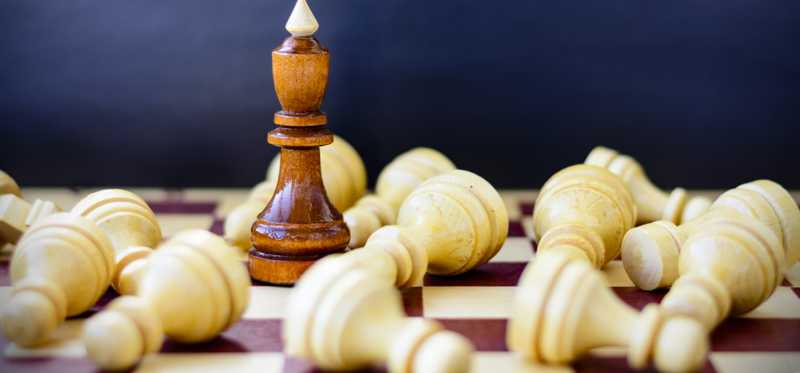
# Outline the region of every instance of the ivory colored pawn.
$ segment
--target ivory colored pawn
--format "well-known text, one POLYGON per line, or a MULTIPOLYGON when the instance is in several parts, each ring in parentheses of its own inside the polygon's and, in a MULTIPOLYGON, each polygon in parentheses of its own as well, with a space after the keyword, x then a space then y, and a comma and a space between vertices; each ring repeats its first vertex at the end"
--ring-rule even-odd
POLYGON ((635 369, 645 368, 651 360, 659 371, 694 371, 702 366, 709 348, 708 338, 702 326, 692 318, 680 317, 668 318, 657 305, 649 305, 640 313, 617 298, 610 290, 602 273, 584 261, 576 261, 562 255, 539 255, 526 269, 517 287, 507 328, 507 343, 510 349, 535 362, 551 364, 568 364, 594 348, 612 346, 627 347, 628 363, 635 369))
POLYGON ((20 189, 18 185, 14 179, 4 171, 0 170, 0 195, 7 194, 12 194, 18 197, 22 197, 20 189))
POLYGON ((59 207, 52 202, 36 199, 32 205, 23 199, 18 185, 14 179, 6 173, 0 170, 0 249, 6 243, 15 244, 28 227, 32 225, 37 221, 53 213, 61 211, 59 207))
POLYGON ((342 261, 334 255, 321 259, 302 276, 290 296, 283 325, 283 337, 287 354, 310 359, 322 369, 345 370, 364 368, 385 362, 389 372, 403 373, 410 372, 453 373, 469 371, 473 347, 467 339, 453 332, 445 331, 439 323, 431 320, 405 317, 400 295, 389 281, 377 281, 371 269, 342 266, 342 261))
POLYGON ((679 266, 681 275, 664 298, 661 305, 668 314, 687 316, 698 320, 710 331, 724 319, 730 315, 741 315, 754 309, 768 298, 780 283, 787 264, 786 260, 787 252, 779 237, 765 224, 758 220, 741 216, 734 215, 727 217, 718 217, 703 224, 686 241, 681 252, 679 266))
POLYGON ((204 230, 187 230, 179 233, 159 246, 148 258, 145 271, 139 279, 136 296, 122 296, 111 303, 105 310, 90 318, 85 324, 82 337, 89 358, 103 369, 123 369, 131 367, 144 355, 158 350, 165 335, 178 342, 193 343, 211 340, 240 319, 249 301, 250 280, 246 268, 241 264, 235 249, 228 246, 222 238, 204 230))
POLYGON ((365 196, 353 207, 343 213, 343 218, 350 231, 350 242, 348 246, 352 248, 362 247, 370 235, 382 226, 393 224, 398 210, 403 201, 418 185, 430 178, 456 169, 453 163, 441 153, 433 149, 427 148, 415 148, 398 156, 381 171, 376 186, 376 195, 365 196))
POLYGON ((17 244, 10 265, 10 275, 13 286, 11 296, 0 312, 0 325, 6 337, 20 346, 34 346, 45 342, 54 330, 66 317, 80 314, 93 306, 108 287, 114 271, 113 249, 106 235, 91 221, 76 215, 64 213, 56 213, 41 220, 28 229, 17 244))
POLYGON ((108 235, 115 253, 115 269, 112 284, 115 290, 121 294, 131 294, 135 292, 136 278, 141 275, 145 259, 150 253, 162 240, 162 233, 158 222, 153 212, 144 200, 134 193, 120 189, 105 189, 88 195, 81 200, 72 208, 71 213, 82 216, 92 221, 108 235))
POLYGON ((666 221, 658 221, 635 228, 627 233, 623 242, 622 255, 623 264, 628 275, 637 287, 646 290, 670 286, 677 279, 679 258, 684 242, 694 233, 700 230, 708 221, 728 217, 739 217, 761 221, 779 238, 785 250, 787 265, 795 263, 800 255, 800 211, 790 194, 777 183, 767 180, 758 180, 740 186, 723 193, 704 214, 679 226, 666 221))
POLYGON ((620 154, 615 150, 599 146, 592 150, 585 160, 585 164, 589 164, 605 168, 620 176, 632 195, 638 209, 638 224, 648 223, 658 220, 666 220, 676 224, 693 219, 700 214, 711 205, 711 200, 704 197, 697 197, 689 198, 685 190, 678 187, 668 194, 655 187, 645 174, 643 168, 636 160, 629 156, 620 154))
POLYGON ((439 275, 455 275, 463 273, 486 262, 496 254, 502 246, 508 233, 508 218, 504 203, 497 192, 488 182, 477 175, 467 171, 456 170, 429 179, 418 187, 406 198, 399 211, 396 225, 382 227, 371 235, 364 247, 343 255, 340 259, 362 261, 366 266, 376 267, 375 271, 394 274, 393 282, 400 287, 415 286, 421 284, 424 275, 428 273, 439 275), (380 256, 373 251, 383 252, 392 259, 388 261, 372 260, 362 260, 363 256, 380 256), (391 268, 376 268, 387 265, 391 268))
POLYGON ((575 259, 586 260, 598 269, 618 255, 625 232, 632 228, 636 219, 636 207, 630 194, 622 182, 617 176, 603 168, 590 165, 581 164, 568 167, 553 175, 543 186, 536 200, 533 215, 533 225, 535 237, 538 243, 536 252, 557 252, 575 259))

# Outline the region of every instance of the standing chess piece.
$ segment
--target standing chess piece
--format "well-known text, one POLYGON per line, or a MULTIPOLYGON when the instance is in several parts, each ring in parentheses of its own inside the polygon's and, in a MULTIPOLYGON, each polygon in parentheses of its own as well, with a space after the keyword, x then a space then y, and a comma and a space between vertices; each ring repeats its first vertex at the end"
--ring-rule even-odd
POLYGON ((320 261, 308 270, 296 285, 289 298, 282 333, 287 354, 310 359, 321 368, 328 370, 358 369, 385 362, 389 372, 395 373, 418 372, 449 373, 468 372, 473 348, 468 339, 446 330, 436 321, 404 316, 400 294, 390 282, 373 280, 375 275, 369 268, 343 268, 335 257, 328 257, 320 261))
POLYGON ((394 224, 397 212, 405 198, 419 185, 430 178, 456 169, 453 163, 445 156, 436 150, 428 148, 414 148, 398 156, 381 171, 376 184, 376 194, 363 197, 357 202, 355 206, 345 211, 343 217, 350 231, 350 240, 349 247, 354 248, 363 247, 370 235, 382 226, 394 224))
POLYGON ((635 369, 645 368, 650 360, 654 361, 656 368, 662 371, 693 371, 701 367, 709 348, 709 341, 703 328, 697 321, 684 317, 668 318, 657 305, 649 305, 640 313, 614 296, 600 271, 591 267, 588 262, 571 260, 563 255, 546 255, 537 257, 526 269, 518 285, 512 305, 512 311, 507 328, 507 343, 510 349, 535 362, 554 364, 570 363, 594 347, 621 346, 628 348, 628 362, 635 369))
MULTIPOLYGON (((718 217, 705 222, 684 243, 680 255, 680 276, 660 304, 668 314, 688 316, 700 321, 709 331, 730 315, 741 315, 754 309, 768 298, 782 281, 783 273, 792 262, 787 262, 787 258, 797 254, 782 243, 782 239, 767 225, 758 220, 739 215, 733 215, 726 217, 718 217)), ((796 210, 794 215, 800 215, 796 210)))
MULTIPOLYGON (((366 192, 366 170, 361 158, 352 146, 340 137, 334 136, 334 142, 320 148, 321 171, 323 181, 329 200, 339 210, 343 211, 353 205, 366 192)), ((254 186, 246 201, 232 210, 226 218, 224 226, 224 237, 231 244, 244 250, 249 250, 252 245, 250 241, 251 228, 258 215, 269 202, 273 195, 277 181, 280 167, 280 155, 274 157, 268 168, 266 180, 254 186)))
POLYGON ((74 214, 56 213, 41 220, 28 229, 18 243, 10 264, 10 275, 13 286, 10 298, 0 312, 0 327, 7 338, 21 346, 33 346, 45 342, 55 328, 69 316, 80 314, 93 306, 108 287, 113 274, 114 266, 112 246, 106 235, 93 222, 74 214))
POLYGON ((102 311, 88 320, 85 325, 82 338, 89 358, 101 368, 117 370, 131 367, 144 355, 158 351, 165 335, 178 342, 193 343, 210 340, 238 321, 249 303, 250 279, 234 251, 222 238, 204 230, 191 230, 181 232, 159 246, 148 259, 145 271, 139 279, 136 295, 117 298, 102 311))
POLYGON ((285 27, 292 34, 272 53, 274 86, 283 110, 275 114, 274 121, 278 128, 270 132, 268 138, 269 143, 281 147, 280 171, 274 195, 252 227, 252 241, 254 249, 250 251, 249 269, 251 276, 259 280, 279 284, 292 284, 315 261, 325 255, 343 251, 349 241, 349 233, 341 215, 330 202, 326 194, 321 175, 319 147, 331 143, 334 135, 324 127, 328 118, 319 111, 325 92, 329 67, 329 52, 312 36, 319 26, 304 0, 298 1, 285 27))
POLYGON ((677 227, 669 221, 658 221, 634 228, 627 233, 623 242, 622 253, 623 264, 628 275, 637 287, 646 290, 671 286, 678 276, 679 257, 685 242, 690 236, 704 227, 705 223, 719 218, 736 217, 761 221, 774 232, 776 236, 780 237, 785 248, 787 262, 791 265, 800 257, 800 213, 796 203, 788 192, 777 183, 767 180, 759 180, 741 185, 722 194, 705 213, 696 218, 677 227))
POLYGON ((460 274, 487 262, 501 249, 508 232, 508 218, 504 203, 497 192, 486 180, 468 171, 455 170, 432 178, 418 186, 405 200, 399 210, 396 225, 384 226, 371 235, 364 247, 344 254, 338 260, 348 266, 354 263, 372 268, 373 272, 382 273, 388 281, 399 287, 420 286, 426 273, 450 276, 460 274))
POLYGON ((115 270, 112 279, 112 287, 121 294, 133 294, 135 290, 135 285, 144 267, 145 259, 150 253, 162 240, 162 233, 158 222, 153 212, 144 200, 134 193, 120 189, 107 189, 90 194, 82 199, 72 208, 71 213, 79 215, 92 221, 107 234, 113 247, 115 260, 115 270))
POLYGON ((54 202, 36 199, 32 205, 23 199, 19 186, 11 176, 0 170, 0 250, 5 243, 15 244, 26 230, 32 225, 43 218, 54 213, 62 211, 54 202))
POLYGON ((598 146, 592 150, 585 160, 585 164, 596 165, 607 169, 620 176, 632 195, 638 209, 638 224, 647 223, 658 220, 666 220, 676 224, 693 219, 707 209, 712 204, 709 199, 702 197, 689 198, 685 190, 681 188, 674 189, 671 193, 667 194, 655 187, 645 174, 642 167, 635 159, 611 149, 598 146))
POLYGON ((596 166, 580 164, 568 167, 553 175, 542 188, 536 200, 533 215, 533 225, 538 253, 555 252, 577 259, 586 260, 598 269, 618 255, 624 234, 635 224, 637 210, 632 198, 620 178, 605 169, 596 166))

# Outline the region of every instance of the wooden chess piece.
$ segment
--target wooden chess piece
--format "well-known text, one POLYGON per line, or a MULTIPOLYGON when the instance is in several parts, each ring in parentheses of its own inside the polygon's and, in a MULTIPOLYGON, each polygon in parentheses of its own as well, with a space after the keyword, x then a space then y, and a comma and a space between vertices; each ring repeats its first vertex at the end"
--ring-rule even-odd
POLYGON ((394 224, 397 212, 405 198, 419 185, 430 178, 456 169, 453 163, 445 156, 436 150, 428 148, 415 148, 401 154, 389 163, 380 173, 376 185, 376 194, 362 197, 355 206, 343 212, 343 217, 350 231, 350 242, 348 246, 352 248, 363 247, 370 235, 382 226, 394 224))
POLYGON ((25 231, 32 225, 46 216, 62 211, 54 202, 37 199, 31 204, 24 200, 19 187, 15 180, 8 174, 0 170, 0 249, 5 243, 15 244, 25 231))
POLYGON ((567 167, 551 177, 542 188, 536 200, 533 215, 533 225, 538 253, 556 251, 573 258, 586 260, 599 269, 618 255, 624 234, 634 225, 637 211, 633 199, 620 178, 603 168, 590 165, 581 164, 567 167))
POLYGON ((283 324, 283 335, 286 353, 292 356, 307 358, 323 369, 342 370, 358 369, 385 362, 389 372, 465 372, 469 370, 473 347, 467 339, 455 333, 447 331, 436 321, 418 318, 409 318, 404 315, 400 294, 389 281, 375 281, 375 274, 368 268, 354 268, 342 267, 335 256, 329 256, 319 261, 303 275, 290 295, 283 324))
POLYGON ((142 198, 131 192, 120 189, 107 189, 90 194, 82 199, 72 208, 71 213, 79 215, 92 221, 109 236, 115 255, 115 269, 111 284, 119 294, 133 294, 140 275, 144 267, 145 259, 162 240, 162 233, 158 222, 152 210, 142 198))
MULTIPOLYGON (((320 156, 322 177, 329 200, 339 210, 344 210, 352 206, 354 202, 363 196, 366 190, 366 170, 361 158, 352 146, 340 137, 334 136, 333 143, 320 147, 320 156)), ((252 245, 250 241, 251 228, 258 215, 269 202, 274 193, 277 182, 280 166, 280 156, 276 156, 271 162, 267 172, 267 179, 253 187, 247 200, 232 210, 226 218, 224 226, 224 237, 231 244, 244 250, 249 250, 252 245)))
POLYGON ((118 370, 131 367, 144 355, 158 351, 165 335, 178 342, 191 343, 211 340, 240 319, 249 302, 250 280, 236 253, 222 238, 204 230, 190 230, 181 232, 163 243, 148 258, 146 268, 137 285, 137 294, 117 298, 102 311, 86 321, 82 337, 89 358, 101 368, 118 370))
POLYGON ((13 286, 11 297, 0 312, 0 325, 6 337, 20 346, 33 346, 46 341, 55 328, 67 318, 84 312, 94 305, 108 287, 113 274, 114 267, 112 246, 106 235, 92 222, 75 214, 57 213, 46 217, 29 228, 17 244, 10 265, 10 275, 13 286))
POLYGON ((662 371, 693 371, 702 366, 709 348, 708 338, 702 326, 693 319, 685 317, 667 317, 657 305, 649 305, 640 313, 617 298, 610 290, 602 273, 587 262, 572 260, 567 255, 551 254, 538 256, 529 264, 519 282, 512 305, 512 311, 507 328, 507 343, 510 349, 535 362, 553 364, 565 364, 573 361, 591 349, 596 347, 617 346, 628 347, 628 364, 637 369, 645 368, 651 359, 657 368, 662 371))
POLYGON ((374 272, 382 273, 398 287, 420 286, 426 273, 451 276, 463 273, 487 262, 501 249, 508 232, 508 219, 505 205, 497 192, 486 180, 468 171, 455 170, 432 178, 418 186, 405 200, 399 210, 396 225, 384 226, 372 234, 363 248, 350 251, 339 258, 340 262, 354 262, 361 266, 371 267, 374 272))
POLYGON ((671 286, 679 274, 679 257, 685 242, 690 236, 703 228, 707 222, 716 219, 737 216, 747 219, 759 220, 772 230, 781 240, 785 248, 787 263, 792 264, 800 257, 800 212, 790 193, 778 184, 768 180, 759 180, 739 186, 722 194, 704 214, 677 227, 669 221, 658 221, 637 227, 629 231, 623 240, 622 255, 623 264, 628 275, 637 287, 646 290, 671 286))
POLYGON ((703 197, 697 197, 689 198, 685 190, 681 188, 675 188, 669 195, 655 187, 645 174, 643 168, 636 160, 629 156, 620 154, 615 150, 599 146, 592 150, 585 160, 585 164, 596 165, 607 169, 620 176, 632 195, 638 209, 638 224, 647 223, 658 220, 667 220, 677 224, 690 220, 702 213, 711 205, 711 201, 703 197))
POLYGON ((249 268, 251 276, 259 280, 279 284, 292 284, 315 261, 325 255, 343 251, 349 241, 349 233, 341 215, 329 201, 321 177, 319 147, 333 142, 333 134, 325 128, 327 117, 319 111, 326 88, 329 65, 329 53, 313 36, 318 26, 305 0, 298 0, 285 28, 292 34, 272 54, 275 89, 282 107, 275 115, 274 122, 279 127, 269 133, 268 143, 281 147, 281 163, 275 194, 253 225, 251 238, 254 248, 250 252, 249 268))

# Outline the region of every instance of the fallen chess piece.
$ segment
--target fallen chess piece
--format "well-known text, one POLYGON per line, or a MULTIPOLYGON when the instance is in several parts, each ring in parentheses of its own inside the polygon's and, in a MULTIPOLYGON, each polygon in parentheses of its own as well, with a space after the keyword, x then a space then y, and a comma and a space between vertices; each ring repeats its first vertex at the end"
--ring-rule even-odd
POLYGON ((72 208, 71 213, 79 215, 92 221, 107 234, 114 250, 115 271, 112 277, 112 285, 119 294, 135 294, 135 286, 144 266, 145 259, 150 253, 162 240, 162 233, 158 222, 152 210, 142 198, 131 192, 120 189, 107 189, 90 194, 82 199, 72 208))
POLYGON ((5 243, 15 244, 26 230, 32 225, 43 218, 54 213, 62 211, 54 202, 37 199, 31 204, 24 200, 19 187, 13 178, 6 173, 0 170, 0 249, 5 243))
POLYGON ((430 178, 456 169, 453 163, 445 156, 436 150, 428 148, 414 148, 400 155, 390 162, 380 173, 377 181, 375 194, 362 197, 355 205, 343 213, 343 218, 350 231, 350 248, 358 248, 363 246, 371 234, 383 226, 394 224, 397 212, 405 199, 417 186, 430 178))
POLYGON ((704 212, 712 204, 709 199, 702 197, 689 198, 684 188, 676 188, 669 195, 655 187, 645 174, 640 164, 630 156, 619 154, 617 151, 599 146, 591 150, 584 163, 605 168, 620 176, 632 195, 638 209, 638 224, 648 223, 658 220, 666 220, 676 224, 690 220, 704 212))
POLYGON ((10 275, 13 288, 10 298, 0 311, 0 327, 7 338, 18 345, 28 347, 43 343, 66 317, 80 314, 93 306, 109 286, 114 270, 114 259, 112 245, 105 233, 90 220, 69 213, 57 213, 46 217, 29 228, 18 242, 10 264, 10 275))
POLYGON ((512 313, 507 326, 507 344, 511 350, 534 362, 552 364, 566 364, 572 362, 593 348, 611 346, 627 347, 628 362, 635 369, 646 368, 651 358, 659 371, 684 372, 698 370, 705 360, 709 347, 708 339, 702 326, 693 319, 679 316, 668 318, 657 305, 649 305, 640 313, 617 298, 610 290, 601 272, 585 261, 572 260, 567 256, 552 252, 538 256, 526 269, 518 285, 512 305, 512 313))
POLYGON ((796 203, 788 192, 777 183, 767 180, 758 180, 740 186, 723 193, 704 214, 677 227, 668 221, 659 221, 637 227, 627 233, 623 242, 622 253, 623 264, 628 275, 637 287, 646 290, 670 286, 677 279, 679 270, 678 265, 683 246, 688 237, 702 229, 708 221, 721 218, 738 216, 748 219, 759 220, 772 230, 776 236, 781 238, 786 251, 787 263, 792 264, 800 257, 800 214, 796 203))
MULTIPOLYGON (((334 135, 334 143, 320 148, 321 172, 327 195, 331 202, 338 210, 343 211, 352 206, 366 192, 366 170, 362 160, 354 148, 342 138, 334 135)), ((256 185, 251 191, 246 201, 232 210, 226 218, 224 225, 224 237, 231 244, 243 250, 249 250, 252 246, 250 241, 251 227, 259 213, 263 211, 275 192, 280 166, 280 157, 276 156, 271 162, 267 172, 266 180, 256 185)))
POLYGON ((339 256, 333 255, 322 259, 307 270, 297 283, 289 298, 283 325, 283 335, 286 353, 292 356, 307 358, 323 369, 344 370, 364 368, 385 362, 389 372, 398 373, 414 372, 453 373, 469 371, 473 346, 467 339, 453 332, 445 331, 440 324, 432 320, 405 317, 400 295, 389 281, 375 281, 375 274, 367 267, 358 268, 344 267, 338 262, 339 256))
POLYGON ((353 250, 339 257, 340 261, 355 261, 372 268, 376 272, 385 273, 397 287, 419 286, 426 273, 451 276, 463 273, 487 262, 501 249, 508 232, 508 218, 504 203, 497 192, 486 180, 471 172, 460 170, 455 170, 432 178, 423 183, 408 196, 400 207, 396 225, 382 227, 372 234, 363 248, 353 250))
MULTIPOLYGON (((798 229, 783 229, 784 236, 776 235, 770 226, 758 220, 739 215, 732 215, 708 220, 684 242, 679 259, 680 276, 662 301, 661 306, 668 314, 688 316, 700 321, 709 332, 728 316, 744 314, 754 309, 768 298, 782 281, 784 270, 796 261, 797 247, 786 246, 787 239, 797 239, 798 229)), ((799 222, 800 212, 796 206, 788 219, 795 228, 799 222)), ((780 203, 773 199, 769 203, 780 203)))
POLYGON ((631 196, 620 178, 603 168, 590 165, 581 164, 568 167, 553 175, 543 186, 534 205, 533 220, 534 237, 537 242, 537 252, 556 251, 575 259, 585 260, 599 269, 618 255, 624 235, 635 223, 637 211, 631 196))
POLYGON ((148 258, 145 270, 138 281, 136 296, 123 296, 115 300, 99 313, 87 320, 82 337, 89 358, 102 369, 123 369, 131 367, 144 355, 158 351, 165 335, 178 342, 193 343, 211 340, 240 319, 249 302, 250 279, 246 269, 240 261, 235 249, 229 246, 222 238, 204 230, 188 230, 180 233, 163 243, 148 258))

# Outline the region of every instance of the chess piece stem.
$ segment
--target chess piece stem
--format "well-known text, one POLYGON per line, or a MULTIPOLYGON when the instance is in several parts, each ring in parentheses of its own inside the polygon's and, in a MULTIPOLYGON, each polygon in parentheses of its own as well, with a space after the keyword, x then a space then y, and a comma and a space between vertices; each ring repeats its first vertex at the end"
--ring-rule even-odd
POLYGON ((657 305, 649 305, 640 313, 620 301, 610 290, 601 272, 593 268, 589 262, 572 260, 564 255, 546 255, 537 257, 526 269, 519 283, 512 306, 512 312, 507 329, 507 343, 510 349, 533 361, 554 364, 570 363, 594 347, 623 346, 628 348, 628 360, 630 365, 637 369, 645 368, 651 359, 660 371, 693 371, 701 366, 709 349, 706 333, 700 324, 693 319, 677 316, 669 319, 657 305))
POLYGON ((534 237, 538 240, 537 253, 559 253, 575 259, 586 260, 598 269, 618 255, 624 233, 633 226, 636 218, 636 208, 630 195, 621 180, 615 175, 600 167, 589 165, 574 165, 560 171, 551 177, 542 188, 536 201, 533 216, 534 237))
POLYGON ((77 315, 89 309, 107 289, 112 277, 114 267, 112 246, 106 235, 91 221, 76 215, 64 213, 56 213, 41 220, 28 229, 18 243, 11 261, 10 271, 13 288, 11 297, 0 312, 0 325, 6 337, 20 346, 33 346, 45 342, 56 327, 64 321, 65 317, 77 315))
POLYGON ((642 167, 636 160, 629 156, 620 154, 616 151, 605 147, 596 147, 590 152, 584 163, 605 168, 620 176, 632 195, 638 209, 638 224, 647 223, 658 220, 666 220, 676 224, 693 219, 710 206, 711 201, 703 197, 689 198, 685 190, 681 188, 676 188, 669 194, 664 193, 651 183, 645 174, 642 167))
POLYGON ((328 257, 318 262, 298 282, 289 299, 283 333, 286 344, 286 352, 291 355, 308 358, 323 369, 357 369, 384 362, 390 372, 465 372, 469 370, 473 348, 470 342, 460 335, 444 330, 439 323, 429 320, 405 317, 399 293, 389 281, 376 281, 375 273, 368 267, 352 267, 342 266, 341 258, 328 257))
POLYGON ((658 221, 637 227, 629 231, 623 240, 622 257, 626 272, 637 287, 647 290, 673 285, 678 276, 679 257, 685 242, 692 235, 702 230, 707 222, 728 217, 738 217, 760 221, 772 230, 776 236, 781 238, 781 243, 785 249, 785 256, 789 265, 797 261, 800 251, 800 213, 795 202, 789 193, 778 184, 768 180, 758 180, 740 186, 723 193, 706 212, 696 218, 677 227, 668 221, 658 221))
POLYGON ((125 296, 115 299, 105 310, 90 318, 85 325, 82 338, 90 359, 103 369, 123 369, 131 367, 143 356, 159 349, 164 336, 180 342, 191 343, 206 341, 215 337, 240 319, 249 301, 250 279, 233 248, 229 247, 222 238, 203 230, 189 230, 180 233, 163 243, 148 258, 145 270, 138 281, 136 296, 125 296))
MULTIPOLYGON (((328 199, 321 177, 319 147, 333 142, 333 134, 325 128, 327 117, 319 111, 325 92, 329 67, 329 52, 306 31, 317 28, 301 23, 286 24, 290 32, 301 31, 285 40, 272 54, 275 89, 282 107, 275 115, 274 122, 279 127, 269 133, 268 143, 281 147, 281 163, 275 194, 253 225, 251 238, 254 248, 250 253, 249 270, 254 278, 271 283, 292 284, 315 261, 325 255, 343 251, 349 241, 349 232, 340 214, 328 199)), ((294 9, 301 12, 310 12, 304 2, 294 9)), ((313 16, 306 14, 299 18, 307 23, 313 16)))
POLYGON ((415 148, 400 155, 393 160, 381 171, 376 184, 376 194, 363 197, 355 206, 345 211, 343 217, 351 233, 349 248, 358 248, 363 246, 371 234, 381 227, 387 225, 394 224, 397 212, 405 198, 419 185, 430 178, 449 171, 455 170, 453 163, 446 157, 434 149, 426 148, 415 148))

